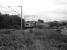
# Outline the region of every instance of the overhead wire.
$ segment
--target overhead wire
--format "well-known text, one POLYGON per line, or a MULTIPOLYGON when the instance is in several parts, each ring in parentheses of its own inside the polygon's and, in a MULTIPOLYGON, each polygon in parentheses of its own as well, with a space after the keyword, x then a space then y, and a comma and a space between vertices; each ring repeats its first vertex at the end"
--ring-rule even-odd
POLYGON ((8 6, 8 8, 13 12, 17 12, 15 13, 20 14, 12 8, 8 6))
POLYGON ((2 13, 3 11, 6 15, 7 14, 15 12, 17 15, 21 15, 19 13, 12 8, 10 7, 5 7, 0 5, 0 10, 1 8, 0 12, 2 13), (7 11, 7 9, 8 9, 8 10, 7 11))

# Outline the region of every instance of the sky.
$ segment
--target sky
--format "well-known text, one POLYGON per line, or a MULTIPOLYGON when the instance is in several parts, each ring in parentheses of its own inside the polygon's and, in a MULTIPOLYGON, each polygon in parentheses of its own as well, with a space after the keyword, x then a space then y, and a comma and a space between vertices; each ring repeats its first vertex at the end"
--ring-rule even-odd
POLYGON ((38 15, 38 17, 36 17, 37 18, 39 17, 41 19, 45 20, 45 21, 50 21, 50 20, 67 20, 67 0, 0 0, 0 9, 1 11, 5 11, 5 10, 10 12, 13 11, 13 9, 19 13, 20 13, 20 8, 19 7, 13 7, 13 6, 20 6, 21 5, 23 6, 23 14, 27 14, 27 15, 38 15), (11 8, 8 8, 8 6, 11 6, 11 8), (12 8, 12 9, 11 9, 12 8))

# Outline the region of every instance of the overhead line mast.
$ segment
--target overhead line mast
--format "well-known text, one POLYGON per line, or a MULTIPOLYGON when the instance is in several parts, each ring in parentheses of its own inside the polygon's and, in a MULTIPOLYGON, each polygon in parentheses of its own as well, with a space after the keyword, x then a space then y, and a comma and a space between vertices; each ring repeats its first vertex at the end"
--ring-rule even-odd
POLYGON ((21 7, 21 30, 22 28, 22 6, 18 6, 21 7))

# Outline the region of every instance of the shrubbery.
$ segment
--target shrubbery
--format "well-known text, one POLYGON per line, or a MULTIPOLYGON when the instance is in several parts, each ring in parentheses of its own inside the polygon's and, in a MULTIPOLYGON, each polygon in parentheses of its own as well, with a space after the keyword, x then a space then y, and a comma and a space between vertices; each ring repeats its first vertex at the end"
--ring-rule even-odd
POLYGON ((63 35, 60 33, 50 29, 34 29, 36 28, 33 29, 29 30, 31 29, 26 30, 22 31, 24 30, 0 30, 0 49, 3 50, 38 50, 40 48, 42 50, 47 50, 45 49, 49 50, 51 49, 52 50, 56 50, 62 48, 64 48, 65 45, 66 47, 67 42, 67 36, 63 35), (64 44, 65 42, 66 44, 64 44))

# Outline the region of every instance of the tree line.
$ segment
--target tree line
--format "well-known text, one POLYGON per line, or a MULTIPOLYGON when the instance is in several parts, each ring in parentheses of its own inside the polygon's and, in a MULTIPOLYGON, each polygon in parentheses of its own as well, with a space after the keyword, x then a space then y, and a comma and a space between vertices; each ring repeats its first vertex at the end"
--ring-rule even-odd
MULTIPOLYGON (((0 13, 0 29, 6 29, 4 28, 9 29, 20 29, 21 27, 21 18, 17 15, 15 15, 3 14, 0 13)), ((23 25, 25 20, 23 18, 22 21, 22 25, 23 25)))

